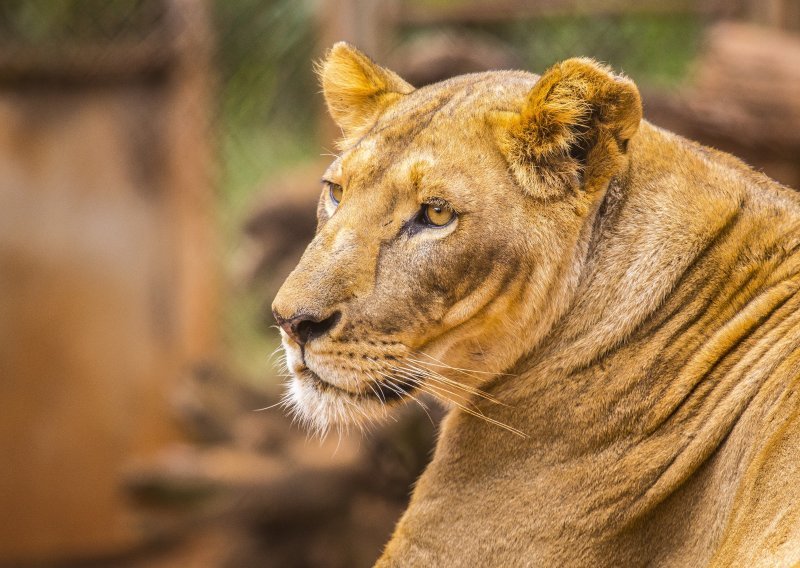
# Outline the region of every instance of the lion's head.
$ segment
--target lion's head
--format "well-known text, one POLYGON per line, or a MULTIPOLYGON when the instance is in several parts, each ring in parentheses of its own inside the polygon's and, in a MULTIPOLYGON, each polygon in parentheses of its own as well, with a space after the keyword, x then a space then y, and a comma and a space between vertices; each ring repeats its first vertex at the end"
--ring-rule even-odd
POLYGON ((509 369, 542 339, 566 307, 590 246, 591 225, 610 182, 625 171, 627 142, 637 130, 641 117, 640 99, 634 84, 590 60, 576 58, 554 66, 541 77, 522 72, 492 72, 462 76, 418 90, 347 44, 335 44, 320 69, 325 98, 332 116, 343 130, 342 152, 323 175, 316 236, 276 297, 272 309, 280 326, 291 377, 289 396, 297 413, 318 430, 380 416, 388 402, 413 398, 423 391, 469 409, 469 401, 488 380, 509 369))

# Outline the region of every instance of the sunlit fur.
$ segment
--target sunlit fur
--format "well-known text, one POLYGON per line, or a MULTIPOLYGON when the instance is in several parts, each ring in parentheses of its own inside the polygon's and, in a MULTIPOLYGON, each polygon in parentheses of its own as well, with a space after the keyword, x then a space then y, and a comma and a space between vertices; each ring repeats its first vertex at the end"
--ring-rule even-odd
POLYGON ((800 196, 733 159, 642 122, 638 91, 631 81, 588 59, 567 60, 538 77, 524 72, 495 72, 464 76, 416 90, 348 45, 337 44, 320 67, 325 97, 344 134, 340 154, 323 177, 345 188, 338 207, 322 191, 317 235, 272 305, 279 316, 339 314, 336 324, 301 348, 284 334, 290 378, 290 404, 303 421, 322 432, 337 424, 361 424, 384 415, 386 406, 432 392, 452 407, 442 427, 436 451, 378 566, 787 566, 800 562, 800 295, 800 196), (458 215, 446 228, 421 227, 413 221, 430 199, 446 200, 458 215))

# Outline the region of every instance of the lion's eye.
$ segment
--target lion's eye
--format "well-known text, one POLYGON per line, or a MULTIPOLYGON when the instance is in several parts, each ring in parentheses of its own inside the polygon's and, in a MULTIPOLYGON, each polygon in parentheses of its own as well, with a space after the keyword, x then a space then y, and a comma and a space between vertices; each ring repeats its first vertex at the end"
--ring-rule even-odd
POLYGON ((432 226, 439 227, 443 227, 449 224, 455 217, 455 212, 446 203, 431 203, 423 205, 422 212, 424 222, 432 226))
POLYGON ((341 185, 330 182, 325 182, 329 188, 329 195, 334 205, 338 205, 342 199, 343 193, 343 189, 341 185))

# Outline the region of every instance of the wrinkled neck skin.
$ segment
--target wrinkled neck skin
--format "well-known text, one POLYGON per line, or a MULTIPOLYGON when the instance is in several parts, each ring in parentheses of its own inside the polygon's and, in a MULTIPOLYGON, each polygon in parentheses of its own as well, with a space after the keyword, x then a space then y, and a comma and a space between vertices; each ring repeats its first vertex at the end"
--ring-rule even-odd
MULTIPOLYGON (((798 273, 800 200, 796 194, 744 168, 737 160, 686 143, 678 144, 672 135, 643 122, 629 149, 632 168, 613 183, 597 215, 588 217, 584 235, 577 244, 567 302, 548 331, 509 373, 483 386, 504 405, 478 399, 473 401, 482 413, 528 434, 523 438, 455 409, 445 419, 434 459, 419 481, 410 505, 378 566, 475 566, 485 564, 508 566, 569 565, 722 565, 769 549, 778 565, 793 558, 780 539, 770 542, 771 505, 764 490, 745 480, 769 478, 769 452, 798 453, 796 376, 800 375, 798 273), (690 185, 676 168, 691 167, 706 170, 705 184, 690 185), (752 523, 767 525, 763 542, 754 546, 752 523)), ((785 515, 776 526, 796 530, 798 513, 783 506, 785 515)), ((797 475, 789 468, 775 476, 797 475)))

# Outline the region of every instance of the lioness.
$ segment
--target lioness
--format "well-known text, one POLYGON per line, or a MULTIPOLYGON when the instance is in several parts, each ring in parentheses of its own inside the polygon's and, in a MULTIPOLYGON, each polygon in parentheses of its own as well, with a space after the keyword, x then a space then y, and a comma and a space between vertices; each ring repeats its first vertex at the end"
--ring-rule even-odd
POLYGON ((443 423, 436 451, 377 566, 788 566, 800 560, 800 196, 726 155, 686 140, 643 121, 639 94, 633 82, 588 59, 569 59, 539 77, 525 72, 492 72, 462 76, 418 90, 342 42, 334 46, 319 69, 329 110, 343 131, 342 152, 325 174, 315 238, 273 302, 291 374, 289 397, 298 416, 319 430, 382 416, 387 405, 432 393, 453 407, 443 423))

